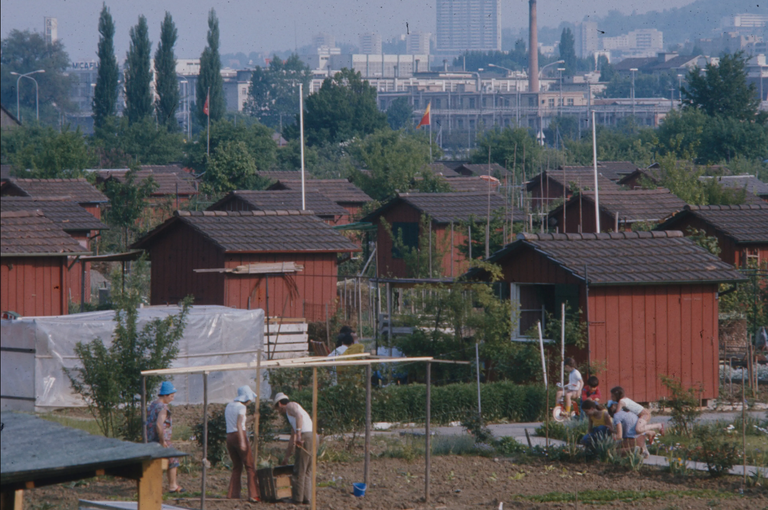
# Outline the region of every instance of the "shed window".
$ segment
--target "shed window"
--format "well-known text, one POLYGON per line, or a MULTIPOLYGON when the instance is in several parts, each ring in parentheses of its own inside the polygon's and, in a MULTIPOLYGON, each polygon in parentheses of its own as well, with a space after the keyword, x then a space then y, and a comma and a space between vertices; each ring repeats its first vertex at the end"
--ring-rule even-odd
POLYGON ((532 328, 536 328, 537 322, 541 321, 543 331, 546 327, 547 313, 559 318, 561 302, 566 302, 570 314, 579 311, 579 287, 575 285, 520 284, 510 283, 510 297, 512 301, 513 316, 512 320, 516 325, 512 332, 512 341, 525 341, 535 338, 527 334, 532 328), (519 311, 519 317, 514 316, 519 311))
MULTIPOLYGON (((411 249, 416 249, 418 246, 418 242, 419 224, 416 222, 393 222, 392 231, 396 239, 401 239, 403 247, 411 249)), ((404 258, 404 254, 402 250, 398 249, 393 241, 392 253, 392 257, 396 259, 400 259, 404 258)))

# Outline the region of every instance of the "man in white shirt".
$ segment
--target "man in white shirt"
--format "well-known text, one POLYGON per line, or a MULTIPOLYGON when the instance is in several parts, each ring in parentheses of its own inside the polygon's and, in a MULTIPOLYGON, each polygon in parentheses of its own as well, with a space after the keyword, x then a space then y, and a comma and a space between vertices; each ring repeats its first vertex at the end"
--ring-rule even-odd
POLYGON ((294 467, 292 481, 293 503, 298 504, 309 504, 311 499, 311 481, 310 477, 311 455, 308 450, 311 446, 313 427, 312 420, 306 411, 297 402, 290 402, 288 397, 283 393, 278 393, 275 397, 275 406, 280 414, 285 415, 292 427, 292 431, 287 450, 282 462, 283 466, 288 464, 290 456, 295 453, 294 467))
POLYGON ((256 400, 256 396, 249 386, 245 385, 238 388, 238 394, 234 401, 227 404, 225 411, 225 416, 227 437, 226 441, 228 452, 232 461, 232 470, 227 499, 241 499, 241 479, 243 466, 245 466, 247 477, 248 497, 250 502, 259 502, 259 491, 252 452, 248 441, 246 427, 246 405, 250 402, 256 400))

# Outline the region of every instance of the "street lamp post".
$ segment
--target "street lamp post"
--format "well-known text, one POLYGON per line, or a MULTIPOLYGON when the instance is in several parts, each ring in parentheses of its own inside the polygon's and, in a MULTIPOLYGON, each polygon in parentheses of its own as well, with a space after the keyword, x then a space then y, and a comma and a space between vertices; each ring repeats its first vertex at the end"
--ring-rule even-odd
POLYGON ((635 73, 639 70, 636 68, 631 68, 630 71, 632 74, 632 84, 631 93, 632 109, 632 113, 633 119, 634 121, 635 113, 635 73))
POLYGON ((190 101, 189 84, 188 80, 184 79, 179 82, 184 85, 184 89, 186 102, 186 116, 187 140, 191 139, 190 111, 190 101))
POLYGON ((682 104, 682 81, 683 75, 681 74, 679 74, 677 75, 678 79, 678 94, 680 103, 682 104))
POLYGON ((20 112, 20 90, 19 92, 20 79, 25 77, 31 79, 35 83, 36 89, 36 117, 39 122, 39 89, 37 81, 30 76, 38 73, 44 73, 46 70, 42 69, 23 74, 12 72, 9 74, 18 76, 17 81, 17 117, 19 121, 21 121, 20 112))
POLYGON ((565 71, 565 68, 557 68, 557 69, 559 73, 559 79, 560 83, 559 88, 559 95, 558 114, 560 115, 560 111, 563 106, 563 102, 562 89, 563 85, 562 76, 562 72, 565 71))

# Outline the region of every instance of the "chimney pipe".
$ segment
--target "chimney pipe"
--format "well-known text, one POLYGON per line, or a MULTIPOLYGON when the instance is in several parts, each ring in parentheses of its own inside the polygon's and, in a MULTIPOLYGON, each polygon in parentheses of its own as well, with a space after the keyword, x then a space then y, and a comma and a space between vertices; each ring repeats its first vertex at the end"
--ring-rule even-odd
POLYGON ((537 4, 536 0, 529 0, 529 92, 539 92, 539 82, 538 75, 539 71, 538 62, 538 49, 537 26, 537 4))

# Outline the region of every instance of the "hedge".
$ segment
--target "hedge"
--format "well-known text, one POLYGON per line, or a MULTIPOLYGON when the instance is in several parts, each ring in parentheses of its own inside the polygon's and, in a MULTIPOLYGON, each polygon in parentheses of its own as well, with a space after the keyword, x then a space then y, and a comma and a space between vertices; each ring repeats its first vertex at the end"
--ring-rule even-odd
MULTIPOLYGON (((487 422, 507 421, 516 422, 531 422, 543 419, 546 403, 545 387, 538 385, 522 385, 507 381, 481 384, 483 420, 487 422)), ((363 388, 352 386, 333 386, 322 389, 318 395, 318 412, 319 430, 326 434, 359 431, 365 426, 365 392, 363 388)), ((425 418, 426 385, 412 384, 374 389, 372 396, 372 421, 377 422, 406 422, 423 423, 425 418)), ((458 383, 432 387, 431 418, 435 425, 444 425, 456 421, 460 421, 477 410, 477 386, 473 383, 458 383)), ((302 390, 292 397, 311 413, 312 396, 310 390, 302 390)))

